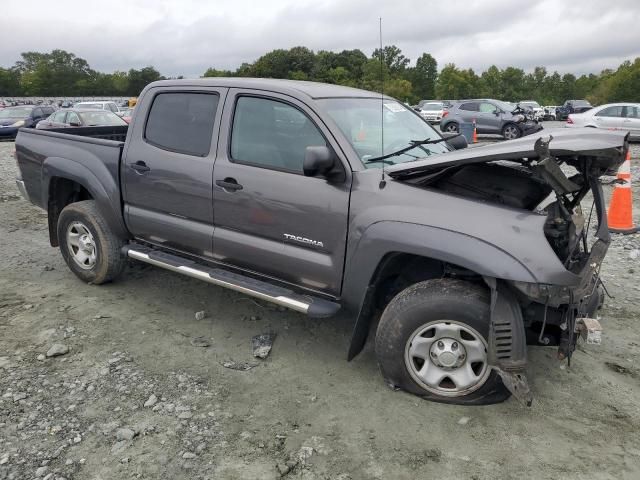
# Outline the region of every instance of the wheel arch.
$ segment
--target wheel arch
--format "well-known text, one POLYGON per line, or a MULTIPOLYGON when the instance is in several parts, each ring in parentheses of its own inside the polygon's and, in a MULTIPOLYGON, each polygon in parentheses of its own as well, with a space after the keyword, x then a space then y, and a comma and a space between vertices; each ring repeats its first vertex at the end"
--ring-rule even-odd
POLYGON ((110 229, 118 236, 127 239, 129 235, 123 221, 121 210, 120 191, 112 176, 105 172, 101 172, 100 178, 91 170, 79 163, 68 159, 52 157, 46 159, 43 165, 42 197, 46 202, 50 242, 52 246, 59 246, 59 241, 57 237, 57 220, 63 208, 69 204, 79 201, 92 199, 96 202, 96 208, 105 218, 110 229))
POLYGON ((384 300, 380 306, 381 296, 389 294, 384 289, 388 287, 392 278, 409 273, 408 278, 417 281, 441 277, 448 270, 458 270, 461 275, 476 276, 481 282, 483 277, 529 282, 536 282, 535 276, 527 267, 503 250, 473 237, 460 233, 427 226, 397 222, 380 222, 369 227, 348 258, 342 298, 345 308, 357 316, 349 348, 348 359, 352 359, 364 348, 376 307, 384 306, 384 300), (469 252, 475 253, 472 257, 469 252))

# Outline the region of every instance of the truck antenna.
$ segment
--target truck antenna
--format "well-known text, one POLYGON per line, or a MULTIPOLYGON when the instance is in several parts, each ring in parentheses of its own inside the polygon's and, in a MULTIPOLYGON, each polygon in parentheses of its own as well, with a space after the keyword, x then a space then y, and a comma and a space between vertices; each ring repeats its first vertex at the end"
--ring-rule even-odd
POLYGON ((384 69, 383 52, 382 29, 382 16, 379 19, 379 38, 380 48, 379 52, 381 81, 381 154, 380 152, 381 160, 381 180, 379 184, 379 188, 382 189, 386 186, 385 174, 384 169, 385 171, 384 146, 384 69))

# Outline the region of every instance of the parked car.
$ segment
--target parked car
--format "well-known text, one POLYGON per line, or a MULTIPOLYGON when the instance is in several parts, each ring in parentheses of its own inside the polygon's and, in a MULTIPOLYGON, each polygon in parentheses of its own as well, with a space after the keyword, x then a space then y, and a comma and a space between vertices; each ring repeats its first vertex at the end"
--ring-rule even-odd
POLYGON ((110 101, 87 101, 74 104, 74 109, 99 110, 108 110, 116 114, 120 109, 116 102, 110 101))
POLYGON ((524 101, 520 101, 517 105, 525 110, 530 110, 533 114, 534 119, 538 120, 542 120, 544 115, 543 109, 538 102, 531 100, 526 100, 524 101))
POLYGON ((631 138, 635 140, 640 140, 640 103, 614 103, 599 106, 582 113, 570 114, 567 120, 566 127, 581 127, 602 128, 618 130, 629 132, 631 138))
POLYGON ((476 123, 477 134, 499 134, 509 140, 534 133, 542 129, 541 125, 534 121, 527 118, 522 110, 510 103, 491 99, 482 99, 478 100, 466 100, 456 103, 449 109, 449 113, 440 121, 440 128, 442 132, 459 133, 461 122, 476 123))
POLYGON ((106 110, 84 110, 83 109, 66 109, 57 111, 46 119, 39 122, 36 127, 38 129, 49 129, 78 127, 109 126, 121 126, 129 124, 124 119, 110 111, 106 110))
POLYGON ((438 124, 448 113, 447 109, 442 102, 430 102, 422 105, 422 106, 419 112, 420 116, 430 123, 434 124, 438 124))
POLYGON ((542 119, 546 121, 556 120, 556 112, 557 106, 544 106, 543 109, 543 117, 542 119))
POLYGON ((0 110, 0 138, 15 138, 20 128, 24 127, 28 128, 35 127, 38 122, 52 114, 55 110, 49 106, 17 106, 15 107, 10 107, 0 110))
POLYGON ((154 82, 143 89, 131 126, 82 128, 54 134, 34 129, 21 129, 16 142, 17 184, 23 196, 48 212, 49 238, 78 279, 97 285, 117 279, 129 258, 231 289, 315 317, 329 317, 342 310, 356 322, 348 359, 360 353, 374 324, 376 354, 386 383, 432 400, 463 404, 484 404, 504 400, 511 392, 524 402, 532 401, 527 381, 526 341, 557 346, 559 355, 570 358, 588 316, 590 324, 604 298, 598 272, 611 240, 607 228, 604 196, 598 178, 619 168, 629 148, 624 133, 599 131, 592 134, 564 129, 547 138, 540 135, 466 150, 464 137, 438 133, 412 109, 378 93, 327 84, 268 79, 209 78, 154 82), (598 228, 588 236, 579 200, 592 194, 598 228), (577 170, 576 181, 567 178, 560 167, 566 164, 577 170), (105 130, 116 139, 103 140, 105 130))
POLYGON ((556 120, 565 121, 571 113, 581 113, 593 108, 591 104, 586 100, 568 100, 560 107, 556 108, 556 120))

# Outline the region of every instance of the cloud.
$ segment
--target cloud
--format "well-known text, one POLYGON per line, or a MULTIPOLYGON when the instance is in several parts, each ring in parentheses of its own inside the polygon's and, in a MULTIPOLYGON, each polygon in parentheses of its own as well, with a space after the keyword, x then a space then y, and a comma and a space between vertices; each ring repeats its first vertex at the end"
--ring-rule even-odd
POLYGON ((0 20, 0 65, 11 66, 23 51, 45 51, 62 48, 86 59, 94 69, 102 71, 124 70, 152 65, 166 75, 199 76, 209 67, 234 69, 244 62, 251 62, 269 50, 303 45, 315 50, 338 50, 359 48, 369 55, 378 44, 378 18, 383 17, 383 39, 385 44, 395 44, 413 61, 426 51, 437 59, 441 67, 448 63, 480 71, 493 64, 503 67, 511 65, 530 70, 538 64, 549 69, 579 74, 617 67, 623 60, 640 56, 640 31, 635 24, 640 12, 640 1, 628 0, 604 3, 596 0, 484 1, 452 0, 441 2, 418 0, 397 0, 390 2, 359 0, 274 0, 259 2, 252 0, 219 1, 191 0, 114 0, 92 4, 81 0, 33 1, 3 0, 3 14, 0 20))

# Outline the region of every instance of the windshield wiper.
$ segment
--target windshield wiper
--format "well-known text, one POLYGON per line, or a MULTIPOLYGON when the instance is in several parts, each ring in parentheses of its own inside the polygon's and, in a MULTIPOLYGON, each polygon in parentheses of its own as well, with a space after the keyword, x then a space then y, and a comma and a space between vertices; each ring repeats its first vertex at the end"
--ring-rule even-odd
POLYGON ((447 138, 442 137, 442 138, 437 139, 415 140, 411 140, 409 146, 403 148, 391 153, 384 155, 376 157, 371 158, 364 161, 365 164, 371 163, 378 162, 385 160, 392 157, 401 155, 413 149, 418 146, 422 145, 431 144, 435 144, 450 140, 450 139, 461 135, 459 132, 458 134, 447 138))

